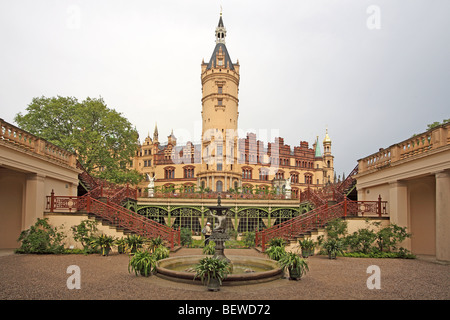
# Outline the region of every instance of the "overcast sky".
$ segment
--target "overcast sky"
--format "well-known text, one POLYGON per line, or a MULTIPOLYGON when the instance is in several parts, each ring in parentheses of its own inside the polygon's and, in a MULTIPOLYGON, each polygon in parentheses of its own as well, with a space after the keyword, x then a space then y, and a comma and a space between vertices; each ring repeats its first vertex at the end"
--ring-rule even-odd
POLYGON ((242 132, 253 131, 264 141, 273 141, 279 134, 292 148, 304 140, 312 145, 318 135, 321 144, 327 127, 331 139, 337 175, 348 174, 361 158, 426 130, 427 124, 450 118, 450 0, 444 0, 338 0, 252 1, 179 0, 155 1, 142 0, 48 1, 0 0, 0 118, 14 124, 14 116, 19 112, 23 113, 33 97, 73 96, 81 101, 88 97, 103 97, 108 106, 122 113, 139 131, 141 140, 158 125, 160 141, 166 141, 171 129, 180 142, 201 140, 201 89, 200 72, 202 59, 209 61, 215 45, 215 33, 221 6, 227 34, 226 44, 233 62, 239 59, 241 80, 239 90, 239 127, 242 132))

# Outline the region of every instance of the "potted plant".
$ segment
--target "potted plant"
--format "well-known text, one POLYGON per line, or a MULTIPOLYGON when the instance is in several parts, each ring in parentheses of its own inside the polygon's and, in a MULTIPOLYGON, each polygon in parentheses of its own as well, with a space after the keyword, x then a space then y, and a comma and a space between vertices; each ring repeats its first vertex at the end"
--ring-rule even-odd
POLYGON ((292 280, 300 280, 303 275, 309 270, 308 265, 305 259, 301 258, 298 254, 292 252, 288 252, 284 255, 283 255, 279 261, 279 263, 282 269, 285 270, 287 269, 289 272, 289 278, 292 280))
POLYGON ((158 237, 150 239, 149 244, 150 244, 150 248, 151 252, 154 252, 158 247, 163 245, 164 244, 164 240, 159 236, 158 237))
POLYGON ((222 283, 223 279, 225 279, 230 272, 231 274, 231 265, 225 260, 217 258, 211 257, 205 257, 200 260, 199 264, 196 265, 195 270, 196 273, 193 279, 200 278, 203 284, 206 285, 209 291, 219 291, 222 283))
POLYGON ((101 253, 104 256, 108 256, 112 246, 115 242, 115 238, 111 236, 108 236, 104 234, 101 234, 101 235, 95 238, 91 242, 92 245, 100 247, 101 253))
POLYGON ((333 238, 329 238, 323 243, 323 247, 326 251, 328 253, 329 259, 336 259, 336 255, 339 253, 342 254, 343 252, 343 248, 342 241, 338 239, 333 238))
POLYGON ((283 246, 270 246, 265 252, 268 256, 270 259, 278 261, 286 254, 285 247, 283 246))
POLYGON ((118 253, 121 254, 123 254, 125 251, 126 246, 127 242, 126 244, 126 238, 125 240, 122 236, 122 238, 118 239, 115 241, 115 245, 116 245, 118 249, 118 253))
POLYGON ((278 246, 282 246, 284 247, 287 243, 288 242, 284 239, 280 237, 281 238, 274 238, 270 239, 269 243, 267 244, 272 247, 278 246))
POLYGON ((146 239, 139 235, 130 235, 125 239, 127 246, 131 253, 133 253, 137 252, 138 249, 142 248, 144 244, 146 241, 146 239))
POLYGON ((140 275, 147 277, 151 275, 156 269, 156 260, 154 256, 150 252, 146 250, 137 250, 133 255, 129 262, 128 269, 129 272, 134 271, 136 276, 140 275))
POLYGON ((314 249, 315 245, 313 240, 311 239, 305 239, 303 240, 299 240, 299 244, 301 248, 302 257, 305 258, 314 254, 314 249))
POLYGON ((156 261, 163 259, 168 258, 170 253, 170 250, 162 244, 159 245, 153 249, 153 253, 152 254, 156 261))

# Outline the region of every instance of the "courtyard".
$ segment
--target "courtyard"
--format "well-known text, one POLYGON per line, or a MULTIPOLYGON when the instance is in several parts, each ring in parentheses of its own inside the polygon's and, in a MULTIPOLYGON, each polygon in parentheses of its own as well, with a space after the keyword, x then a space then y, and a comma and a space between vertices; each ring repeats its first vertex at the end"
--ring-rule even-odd
MULTIPOLYGON (((450 265, 439 264, 424 257, 413 259, 379 259, 339 257, 335 260, 329 260, 327 256, 317 255, 308 258, 309 272, 299 281, 291 281, 285 278, 269 282, 240 286, 222 286, 220 292, 208 292, 204 286, 170 281, 162 279, 154 275, 147 278, 136 276, 128 271, 129 255, 114 252, 106 257, 97 254, 89 255, 56 255, 4 254, 0 255, 0 300, 176 300, 180 302, 186 300, 263 300, 267 301, 282 300, 448 300, 450 296, 450 265), (67 281, 71 274, 67 272, 68 266, 77 265, 80 269, 80 289, 68 289, 67 281), (380 271, 380 289, 369 289, 366 282, 372 273, 367 272, 369 266, 378 266, 380 271)), ((254 249, 227 249, 227 255, 265 256, 254 249)), ((182 248, 170 256, 201 254, 201 249, 182 248)))

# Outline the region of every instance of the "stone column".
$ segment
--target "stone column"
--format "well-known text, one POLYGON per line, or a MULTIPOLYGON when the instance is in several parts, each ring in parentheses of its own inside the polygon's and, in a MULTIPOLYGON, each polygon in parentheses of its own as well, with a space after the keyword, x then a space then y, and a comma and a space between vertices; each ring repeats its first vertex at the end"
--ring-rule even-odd
POLYGON ((22 227, 24 230, 35 224, 38 218, 43 218, 45 206, 46 197, 44 187, 45 176, 37 174, 28 174, 26 179, 24 204, 24 216, 23 223, 22 227))
POLYGON ((436 182, 436 259, 441 261, 450 262, 450 192, 450 171, 442 171, 435 174, 436 182))
POLYGON ((409 229, 408 222, 408 205, 407 190, 407 186, 405 182, 397 181, 393 181, 395 182, 390 182, 389 197, 390 201, 389 202, 389 213, 391 222, 403 227, 408 227, 409 229))
MULTIPOLYGON (((390 182, 389 197, 389 208, 390 222, 402 227, 407 227, 407 233, 411 231, 410 219, 409 215, 408 192, 407 183, 400 181, 390 182)), ((411 251, 411 238, 404 241, 399 245, 411 251)))

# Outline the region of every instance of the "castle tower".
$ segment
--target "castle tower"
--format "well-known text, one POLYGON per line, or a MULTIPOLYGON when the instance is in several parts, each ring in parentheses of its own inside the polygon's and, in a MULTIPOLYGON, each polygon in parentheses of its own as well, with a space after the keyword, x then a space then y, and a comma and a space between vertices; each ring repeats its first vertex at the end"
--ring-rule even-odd
POLYGON ((328 129, 326 129, 326 134, 324 139, 323 142, 324 151, 323 155, 324 167, 324 174, 325 182, 334 182, 334 160, 333 162, 334 157, 331 152, 331 145, 332 143, 330 138, 328 134, 328 129))
POLYGON ((198 176, 197 184, 213 191, 225 191, 240 185, 240 175, 237 165, 237 151, 238 101, 238 91, 240 78, 239 71, 239 64, 232 62, 225 44, 226 33, 221 12, 219 22, 215 31, 216 45, 208 63, 202 63, 201 68, 202 98, 202 165, 198 176))

